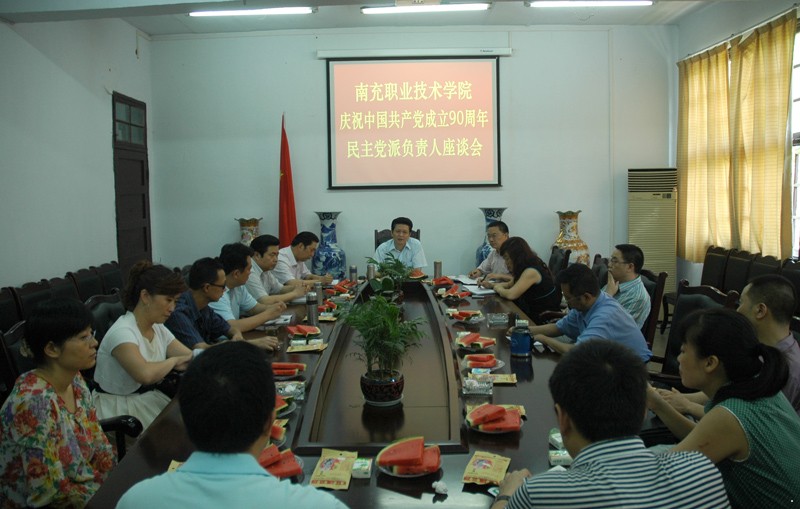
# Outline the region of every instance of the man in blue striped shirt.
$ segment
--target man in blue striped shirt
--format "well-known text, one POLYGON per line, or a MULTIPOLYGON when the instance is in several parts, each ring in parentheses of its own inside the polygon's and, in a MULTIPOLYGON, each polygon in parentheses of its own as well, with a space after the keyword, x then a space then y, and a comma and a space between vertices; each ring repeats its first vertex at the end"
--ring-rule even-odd
POLYGON ((647 372, 640 358, 624 345, 608 340, 593 339, 579 344, 565 355, 556 367, 549 382, 564 445, 574 460, 568 471, 549 471, 533 477, 527 469, 511 472, 503 482, 492 509, 507 507, 514 509, 558 507, 562 509, 577 508, 725 508, 730 507, 720 474, 715 465, 699 452, 665 453, 657 456, 647 449, 637 434, 640 430, 646 410, 647 372))

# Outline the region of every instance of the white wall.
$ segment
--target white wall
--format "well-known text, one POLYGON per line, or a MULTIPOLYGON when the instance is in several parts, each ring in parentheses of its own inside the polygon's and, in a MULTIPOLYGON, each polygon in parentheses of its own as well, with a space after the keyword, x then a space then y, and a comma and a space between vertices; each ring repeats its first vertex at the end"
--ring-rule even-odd
POLYGON ((117 258, 113 179, 111 91, 118 91, 146 102, 150 102, 149 42, 138 37, 131 26, 119 20, 103 21, 0 25, 0 176, 0 237, 3 241, 0 251, 0 286, 14 286, 28 281, 64 275, 66 271, 99 264, 117 258))
POLYGON ((673 95, 675 27, 540 27, 504 29, 475 27, 467 29, 400 29, 262 33, 198 37, 169 37, 153 39, 153 80, 151 174, 155 257, 170 265, 186 264, 201 256, 216 255, 222 243, 238 240, 236 217, 263 217, 262 232, 276 233, 277 219, 280 116, 285 112, 292 157, 299 230, 320 231, 315 211, 340 210, 338 237, 350 260, 364 270, 364 257, 373 253, 372 229, 387 227, 394 216, 408 215, 421 230, 428 260, 443 259, 445 273, 460 273, 474 267, 474 250, 482 239, 484 223, 478 206, 508 206, 504 218, 514 234, 524 236, 536 251, 546 252, 557 234, 556 210, 581 209, 580 232, 593 252, 609 253, 609 246, 627 239, 626 170, 631 167, 662 167, 670 164, 670 105, 673 95), (477 47, 512 47, 514 56, 500 59, 502 188, 327 191, 327 143, 325 61, 315 59, 317 49, 477 47))

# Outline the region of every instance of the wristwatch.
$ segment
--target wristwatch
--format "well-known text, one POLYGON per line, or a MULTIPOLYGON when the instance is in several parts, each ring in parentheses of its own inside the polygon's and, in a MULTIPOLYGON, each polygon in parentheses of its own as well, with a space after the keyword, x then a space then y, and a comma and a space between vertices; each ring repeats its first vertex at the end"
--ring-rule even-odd
POLYGON ((497 495, 499 496, 495 497, 494 503, 496 503, 502 501, 506 501, 506 502, 510 500, 511 496, 507 495, 497 495))

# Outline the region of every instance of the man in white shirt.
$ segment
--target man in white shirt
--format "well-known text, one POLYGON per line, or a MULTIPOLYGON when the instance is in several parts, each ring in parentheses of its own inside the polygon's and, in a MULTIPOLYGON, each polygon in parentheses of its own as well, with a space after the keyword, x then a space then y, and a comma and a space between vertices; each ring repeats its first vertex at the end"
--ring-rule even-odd
POLYGON ((413 229, 413 223, 409 218, 403 217, 398 217, 393 220, 391 224, 392 239, 389 240, 379 245, 376 250, 373 258, 379 262, 383 262, 390 254, 407 266, 413 269, 421 269, 427 266, 427 262, 425 256, 422 246, 419 240, 410 237, 411 230, 413 229))
POLYGON ((278 281, 273 272, 278 262, 279 252, 279 239, 271 235, 261 235, 252 240, 250 246, 253 251, 251 262, 252 269, 245 285, 250 295, 260 303, 267 305, 279 302, 289 302, 304 295, 306 291, 310 289, 312 281, 291 280, 289 284, 282 284, 278 281))
POLYGON ((297 234, 292 241, 291 245, 279 250, 277 264, 272 273, 280 284, 296 284, 302 281, 320 281, 324 284, 330 284, 334 278, 329 274, 321 275, 313 275, 306 266, 304 262, 312 258, 318 246, 319 240, 317 236, 310 232, 305 231, 297 234))
POLYGON ((469 277, 474 279, 479 278, 511 281, 511 277, 503 257, 499 255, 499 249, 509 237, 509 230, 506 224, 502 221, 493 221, 486 227, 487 240, 492 249, 486 259, 476 268, 469 273, 469 277))
POLYGON ((260 304, 250 295, 244 286, 251 271, 251 262, 252 248, 240 243, 234 243, 223 246, 219 258, 225 271, 225 291, 218 301, 208 304, 214 311, 228 321, 231 326, 242 332, 250 331, 267 321, 277 317, 286 309, 286 304, 281 302, 269 305, 260 304))

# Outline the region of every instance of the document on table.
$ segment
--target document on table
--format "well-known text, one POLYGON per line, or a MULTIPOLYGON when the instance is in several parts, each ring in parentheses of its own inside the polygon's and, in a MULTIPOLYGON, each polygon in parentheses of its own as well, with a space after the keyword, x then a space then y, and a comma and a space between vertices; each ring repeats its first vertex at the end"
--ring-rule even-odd
POLYGON ((482 296, 494 294, 496 293, 494 289, 490 288, 484 288, 477 285, 470 285, 464 284, 463 287, 465 290, 471 292, 473 296, 482 296))
POLYGON ((460 275, 452 279, 459 280, 462 284, 467 285, 477 285, 478 281, 466 275, 460 275))
POLYGON ((294 316, 293 314, 285 314, 273 319, 266 321, 263 325, 289 325, 291 322, 294 316))

